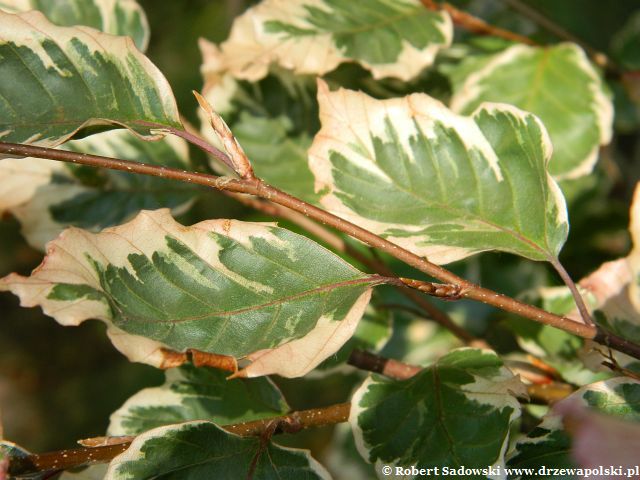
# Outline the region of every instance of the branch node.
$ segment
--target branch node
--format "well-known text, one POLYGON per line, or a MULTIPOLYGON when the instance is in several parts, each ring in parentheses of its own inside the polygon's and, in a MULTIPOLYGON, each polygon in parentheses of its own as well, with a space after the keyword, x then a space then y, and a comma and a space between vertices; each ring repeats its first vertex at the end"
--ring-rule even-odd
POLYGON ((462 296, 462 288, 458 285, 436 283, 412 279, 404 278, 400 277, 400 281, 406 286, 418 290, 429 295, 447 300, 459 300, 462 296))

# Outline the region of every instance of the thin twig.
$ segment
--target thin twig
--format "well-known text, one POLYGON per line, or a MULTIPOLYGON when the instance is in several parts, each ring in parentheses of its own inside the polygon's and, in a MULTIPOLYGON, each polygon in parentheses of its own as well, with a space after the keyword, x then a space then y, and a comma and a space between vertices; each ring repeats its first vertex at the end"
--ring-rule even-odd
POLYGON ((439 3, 432 0, 421 0, 421 3, 427 8, 434 11, 443 10, 449 14, 454 24, 459 26, 473 33, 480 35, 489 35, 499 37, 510 41, 532 45, 537 45, 537 43, 527 37, 508 30, 493 26, 487 23, 483 20, 458 9, 452 5, 445 2, 439 3))
MULTIPOLYGON (((291 221, 335 250, 346 254, 378 274, 388 277, 395 277, 395 273, 379 258, 369 258, 358 250, 347 243, 342 238, 311 219, 297 212, 260 199, 230 192, 226 192, 231 197, 243 204, 251 207, 268 215, 285 219, 291 221)), ((466 330, 455 323, 448 314, 431 303, 423 296, 413 290, 396 286, 395 289, 419 307, 417 316, 434 321, 451 332, 466 343, 476 345, 483 340, 476 338, 466 330)))
MULTIPOLYGON (((387 358, 368 352, 361 350, 354 350, 348 359, 347 363, 359 369, 381 374, 390 378, 397 380, 408 380, 424 370, 422 367, 387 358)), ((527 386, 527 391, 530 397, 550 403, 555 403, 573 392, 573 387, 564 383, 555 381, 543 384, 534 383, 527 386)), ((516 372, 523 376, 521 371, 516 372)))
POLYGON ((347 362, 350 365, 362 370, 378 373, 394 379, 403 380, 409 379, 423 370, 422 367, 408 364, 392 359, 383 357, 363 350, 356 349, 352 351, 347 362))
POLYGON ((551 313, 474 284, 435 264, 359 226, 283 192, 257 179, 238 179, 176 169, 100 156, 27 145, 0 142, 0 153, 21 157, 35 157, 156 176, 205 186, 222 190, 254 195, 291 209, 332 227, 370 246, 385 252, 411 266, 445 283, 456 285, 460 290, 460 296, 485 303, 509 312, 555 327, 584 338, 592 339, 640 359, 640 346, 590 325, 551 313))
MULTIPOLYGON (((345 253, 378 274, 389 277, 396 277, 395 273, 379 258, 377 250, 371 249, 375 259, 368 258, 337 235, 310 218, 298 212, 269 201, 228 191, 221 192, 241 203, 271 216, 283 218, 292 222, 304 229, 336 250, 345 253)), ((438 308, 418 293, 406 288, 395 287, 401 294, 412 301, 427 314, 426 318, 434 321, 450 331, 460 339, 473 346, 486 346, 486 342, 475 337, 466 330, 455 323, 448 314, 438 308)), ((219 163, 229 166, 228 162, 233 163, 232 159, 204 140, 193 126, 182 118, 182 123, 188 131, 189 138, 183 137, 188 140, 197 138, 201 148, 207 153, 217 153, 211 157, 219 163)), ((197 92, 193 92, 200 103, 200 96, 197 92)), ((161 129, 161 125, 147 123, 147 127, 152 124, 161 129)), ((250 177, 254 177, 252 169, 250 177)), ((204 108, 207 112, 211 109, 204 108)), ((175 134, 176 130, 170 130, 175 134)))
MULTIPOLYGON (((107 463, 128 449, 134 437, 116 439, 118 443, 94 447, 86 447, 31 455, 27 457, 11 459, 9 474, 14 476, 25 475, 53 470, 64 470, 97 463, 107 463)), ((222 426, 228 432, 244 437, 261 436, 265 431, 270 431, 274 434, 285 433, 294 433, 304 429, 332 425, 348 421, 351 403, 342 403, 326 407, 299 411, 282 416, 249 422, 222 426)), ((104 438, 100 437, 101 442, 109 443, 104 438)), ((83 441, 90 443, 90 439, 83 441)))

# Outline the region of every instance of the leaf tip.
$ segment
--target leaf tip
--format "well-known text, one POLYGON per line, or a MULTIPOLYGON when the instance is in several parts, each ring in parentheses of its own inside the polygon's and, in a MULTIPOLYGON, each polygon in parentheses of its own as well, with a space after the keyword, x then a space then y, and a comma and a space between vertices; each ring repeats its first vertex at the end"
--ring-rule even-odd
POLYGON ((320 77, 318 77, 316 82, 317 84, 318 97, 328 94, 330 91, 328 83, 325 80, 320 77))
POLYGON ((207 114, 211 115, 214 113, 211 105, 200 93, 195 90, 192 90, 192 93, 196 99, 199 105, 207 114))

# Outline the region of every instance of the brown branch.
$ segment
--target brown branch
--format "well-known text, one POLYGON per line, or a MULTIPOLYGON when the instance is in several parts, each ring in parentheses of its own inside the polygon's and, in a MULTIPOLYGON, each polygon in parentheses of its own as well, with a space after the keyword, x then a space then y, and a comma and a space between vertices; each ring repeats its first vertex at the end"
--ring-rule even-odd
POLYGON ((0 142, 0 153, 21 157, 35 157, 156 176, 205 186, 225 191, 254 195, 291 209, 322 223, 330 226, 370 246, 385 252, 411 266, 443 282, 457 286, 460 290, 460 296, 485 303, 517 315, 555 327, 584 338, 593 339, 599 342, 606 341, 606 345, 640 359, 640 347, 615 335, 603 332, 593 326, 551 313, 474 284, 435 264, 359 226, 283 192, 257 179, 238 179, 176 169, 100 156, 27 145, 0 142))
MULTIPOLYGON (((226 192, 231 197, 243 204, 274 217, 282 218, 296 224, 315 237, 336 250, 346 254, 378 274, 388 277, 396 277, 395 273, 383 262, 377 258, 369 258, 358 250, 347 243, 342 238, 311 219, 297 212, 263 200, 231 192, 226 192)), ((403 295, 419 307, 418 316, 434 321, 451 332, 466 343, 475 345, 483 341, 476 338, 466 330, 455 323, 446 312, 442 311, 418 293, 409 289, 396 286, 395 288, 403 295)))
MULTIPOLYGON (((311 219, 295 211, 265 200, 223 190, 223 193, 243 204, 271 216, 285 219, 299 226, 337 251, 344 253, 366 266, 376 273, 389 277, 394 277, 395 273, 383 262, 378 258, 372 259, 364 255, 358 250, 347 243, 337 235, 311 219)), ((467 331, 455 323, 446 312, 442 311, 423 297, 415 292, 404 288, 396 287, 399 292, 423 310, 426 316, 421 313, 417 316, 434 321, 450 331, 460 339, 471 345, 487 345, 481 340, 476 338, 467 331)), ((191 136, 210 147, 208 143, 199 136, 195 128, 184 119, 181 121, 191 136)), ((220 163, 229 166, 223 159, 224 154, 211 157, 220 163)), ((372 250, 375 256, 377 251, 372 250)))
POLYGON ((511 41, 534 46, 538 44, 527 37, 508 30, 493 26, 476 17, 458 9, 452 5, 445 2, 439 3, 432 0, 421 0, 421 3, 427 8, 434 11, 443 10, 449 14, 454 24, 463 28, 473 33, 480 35, 489 35, 499 37, 511 41))
MULTIPOLYGON (((363 370, 381 374, 390 378, 398 380, 406 380, 414 376, 423 371, 422 367, 408 364, 392 359, 387 358, 361 350, 354 350, 346 363, 363 370)), ((554 403, 569 395, 574 391, 573 387, 565 383, 552 381, 544 384, 534 383, 527 385, 527 392, 531 398, 549 403, 554 403)), ((521 369, 516 372, 526 379, 527 377, 526 372, 521 369)))
MULTIPOLYGON (((96 439, 82 440, 84 444, 99 444, 95 447, 85 447, 31 455, 27 457, 10 459, 9 473, 14 476, 25 475, 53 470, 64 470, 99 463, 107 463, 128 449, 135 437, 100 437, 96 439)), ((294 433, 304 429, 332 425, 348 421, 351 403, 341 403, 327 407, 298 411, 282 416, 237 424, 222 426, 228 432, 245 437, 260 436, 266 432, 274 434, 285 433, 294 433)))
POLYGON ((423 370, 422 367, 408 364, 392 359, 383 357, 363 350, 356 349, 352 351, 347 363, 359 369, 381 374, 394 379, 401 380, 405 380, 414 376, 418 373, 423 370))

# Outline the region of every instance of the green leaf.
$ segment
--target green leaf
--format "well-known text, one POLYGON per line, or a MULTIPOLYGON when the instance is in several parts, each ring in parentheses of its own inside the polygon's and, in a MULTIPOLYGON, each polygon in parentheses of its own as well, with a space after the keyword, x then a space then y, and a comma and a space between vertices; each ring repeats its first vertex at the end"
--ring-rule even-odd
POLYGON ((495 55, 479 69, 471 72, 452 97, 451 104, 453 111, 470 114, 484 102, 501 102, 511 104, 535 114, 541 119, 548 131, 553 145, 553 154, 549 167, 554 178, 576 178, 590 173, 598 157, 599 146, 609 143, 612 133, 613 109, 611 100, 604 90, 603 82, 580 48, 573 44, 566 43, 551 48, 540 48, 517 45, 495 55))
POLYGON ((437 52, 450 44, 453 33, 451 20, 446 12, 437 12, 427 9, 417 0, 362 0, 358 2, 346 2, 335 0, 299 0, 284 2, 277 0, 264 0, 235 20, 229 38, 221 47, 229 69, 236 78, 258 80, 266 75, 270 64, 274 62, 299 74, 313 74, 322 75, 336 68, 341 63, 353 60, 370 70, 375 78, 392 77, 409 80, 432 63, 437 52))
MULTIPOLYGON (((308 166, 307 151, 311 144, 313 136, 319 129, 315 79, 308 77, 298 77, 287 71, 276 69, 267 77, 256 83, 236 80, 223 66, 222 54, 214 44, 201 40, 200 45, 203 57, 204 86, 203 95, 210 104, 215 106, 217 112, 222 115, 250 159, 256 174, 270 184, 288 193, 311 203, 318 203, 319 196, 314 192, 314 178, 308 166)), ((211 128, 204 112, 199 110, 203 136, 213 144, 221 143, 211 128)), ((212 168, 222 174, 229 173, 216 162, 212 162, 212 168)))
POLYGON ((0 89, 0 141, 20 143, 33 143, 46 146, 54 146, 64 142, 82 128, 94 125, 121 125, 148 139, 156 139, 160 136, 150 128, 140 125, 138 121, 150 122, 162 127, 181 127, 175 100, 169 85, 158 69, 136 49, 130 38, 113 36, 83 27, 61 27, 53 25, 40 13, 36 11, 13 15, 0 11, 0 89))
POLYGON ((469 117, 457 116, 439 102, 423 94, 414 94, 400 99, 376 100, 364 94, 342 89, 332 92, 322 83, 319 93, 322 126, 309 152, 311 169, 316 177, 316 190, 326 188, 329 193, 321 199, 322 205, 334 213, 376 233, 436 263, 446 263, 486 250, 502 250, 536 260, 548 260, 556 257, 566 239, 568 228, 565 203, 559 188, 547 172, 550 149, 546 132, 536 117, 509 106, 485 104, 469 117))
MULTIPOLYGON (((46 243, 54 238, 66 227, 71 225, 94 231, 121 223, 135 216, 140 210, 169 207, 176 215, 186 210, 199 193, 193 186, 161 178, 109 170, 101 171, 88 167, 66 166, 59 162, 30 158, 20 159, 7 159, 0 161, 0 211, 9 210, 22 224, 22 232, 33 247, 43 250, 46 243)), ((96 134, 82 140, 68 142, 63 148, 76 152, 96 154, 149 164, 160 165, 181 169, 191 169, 186 142, 176 137, 168 137, 156 142, 146 142, 123 130, 115 130, 96 134)))
MULTIPOLYGON (((197 421, 157 428, 137 437, 127 451, 117 457, 111 462, 105 480, 135 480, 155 478, 187 478, 193 480, 205 480, 217 478, 234 479, 246 478, 253 458, 261 447, 261 438, 243 438, 227 432, 210 422, 197 421)), ((330 479, 329 475, 324 468, 311 457, 307 451, 281 447, 270 442, 258 457, 253 478, 260 479, 330 479)))
POLYGON ((396 381, 373 375, 354 394, 350 420, 361 456, 379 466, 386 465, 418 468, 451 467, 485 468, 489 466, 503 464, 503 458, 507 448, 511 423, 520 416, 520 406, 514 394, 524 394, 524 385, 503 364, 493 352, 473 349, 458 349, 447 354, 415 376, 405 381, 396 381))
POLYGON ((10 290, 19 295, 23 306, 42 305, 43 311, 65 325, 76 325, 89 318, 101 319, 110 326, 109 334, 116 347, 133 359, 161 367, 165 358, 161 347, 182 351, 190 349, 248 359, 252 363, 240 372, 240 376, 259 376, 273 373, 293 377, 305 374, 341 347, 353 334, 369 300, 372 286, 380 282, 380 277, 365 275, 310 239, 269 224, 250 223, 224 219, 204 221, 188 228, 176 223, 167 209, 153 211, 143 211, 131 222, 94 234, 72 227, 49 245, 47 257, 29 278, 13 274, 0 280, 0 290, 10 290))
MULTIPOLYGON (((548 468, 570 468, 575 466, 570 456, 572 445, 571 437, 563 428, 562 417, 553 410, 544 417, 540 425, 535 428, 525 437, 518 440, 513 451, 509 456, 507 466, 518 468, 538 468, 544 466, 548 468)), ((624 377, 620 377, 599 382, 583 387, 561 401, 558 405, 576 402, 586 406, 599 413, 614 416, 629 422, 640 422, 640 383, 624 377)), ((522 480, 540 478, 536 475, 522 475, 522 480)), ((569 475, 562 478, 575 478, 569 475)))
POLYGON ((312 137, 306 133, 302 133, 296 136, 288 136, 293 127, 290 120, 286 117, 280 117, 273 119, 261 118, 242 113, 238 121, 233 128, 233 132, 250 159, 257 175, 270 184, 296 197, 312 203, 317 203, 320 197, 314 191, 314 179, 307 162, 307 151, 312 142, 312 137))
POLYGON ((135 0, 57 0, 53 1, 45 0, 0 0, 0 8, 10 13, 23 12, 31 10, 39 10, 53 23, 60 26, 68 26, 81 25, 88 26, 109 34, 132 37, 138 49, 145 52, 149 39, 149 27, 145 13, 135 0))
POLYGON ((142 390, 126 401, 122 407, 112 414, 108 431, 108 435, 137 435, 161 426, 195 420, 210 420, 222 426, 284 415, 290 410, 277 386, 267 378, 227 380, 228 373, 220 370, 205 368, 197 368, 187 364, 179 368, 167 370, 165 383, 161 386, 142 390))

